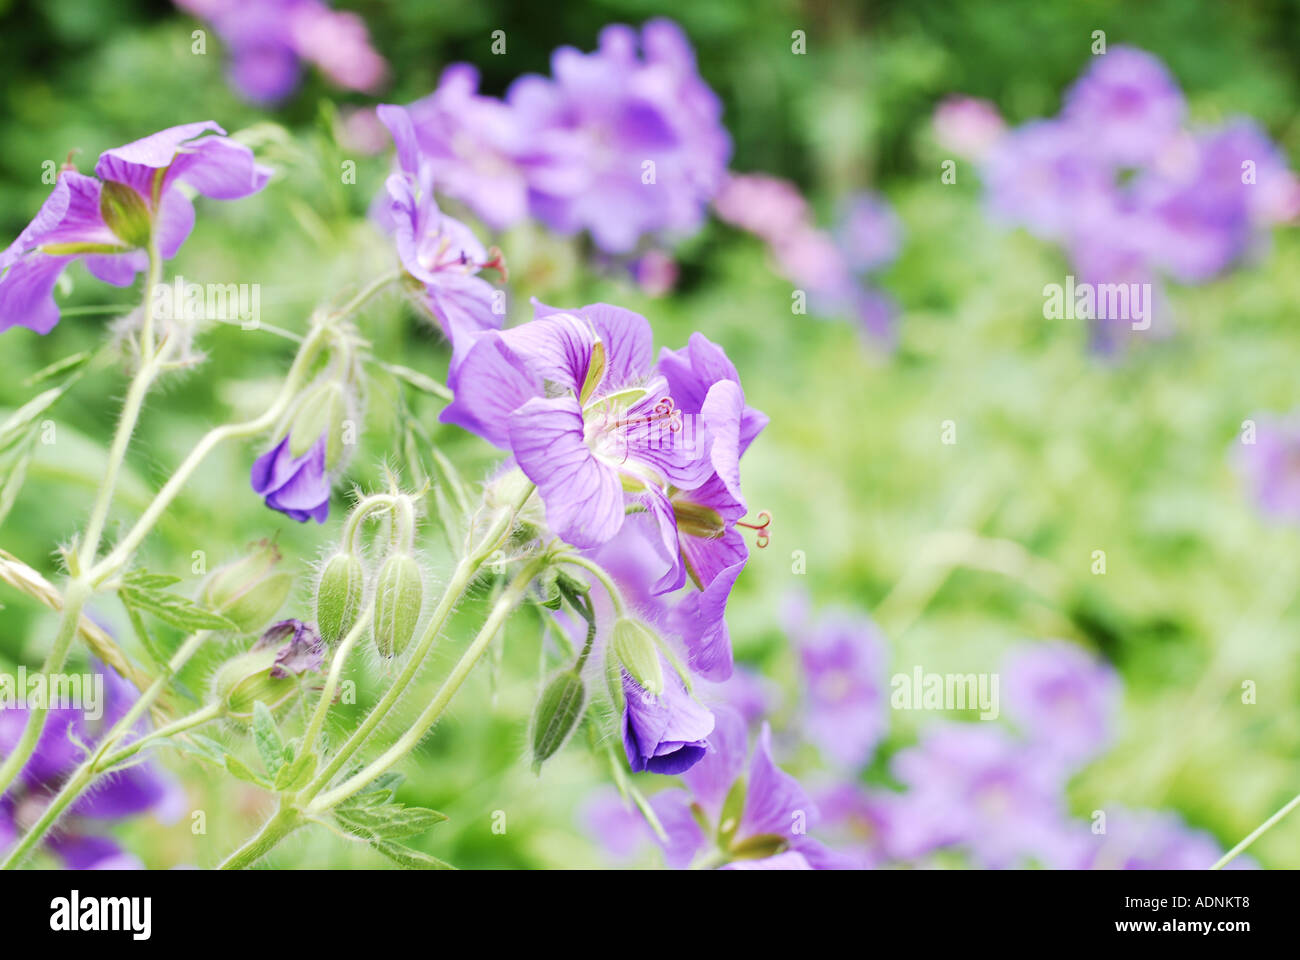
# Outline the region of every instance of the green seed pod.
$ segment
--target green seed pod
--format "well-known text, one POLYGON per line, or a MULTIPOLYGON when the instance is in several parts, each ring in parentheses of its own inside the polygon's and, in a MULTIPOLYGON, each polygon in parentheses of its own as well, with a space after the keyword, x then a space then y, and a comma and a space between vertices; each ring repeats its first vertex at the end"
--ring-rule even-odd
POLYGON ((271 621, 287 599, 293 584, 293 575, 273 569, 280 560, 280 553, 273 543, 261 540, 248 555, 216 570, 202 589, 200 599, 205 606, 233 621, 242 632, 257 633, 271 621))
POLYGON ((417 562, 407 554, 393 553, 384 561, 377 578, 375 592, 374 638, 379 654, 386 658, 401 655, 413 636, 421 613, 423 593, 421 573, 417 562))
POLYGON ((354 626, 360 613, 363 600, 365 573, 361 559, 354 554, 337 553, 326 564, 319 580, 316 598, 316 613, 317 627, 323 640, 331 646, 343 639, 354 626))
POLYGON ((534 711, 532 739, 534 770, 558 751, 576 727, 585 707, 585 687, 581 678, 573 671, 566 671, 557 675, 545 688, 534 711))
POLYGON ((245 720, 252 718, 255 704, 260 701, 273 710, 289 702, 299 692, 299 682, 291 675, 277 678, 271 675, 278 653, 275 647, 251 650, 233 657, 218 670, 213 682, 213 696, 224 705, 227 717, 245 720))
POLYGON ((662 695, 664 688, 664 678, 661 659, 655 638, 645 626, 637 621, 621 617, 616 623, 613 629, 612 645, 615 656, 633 679, 645 690, 655 696, 662 695))

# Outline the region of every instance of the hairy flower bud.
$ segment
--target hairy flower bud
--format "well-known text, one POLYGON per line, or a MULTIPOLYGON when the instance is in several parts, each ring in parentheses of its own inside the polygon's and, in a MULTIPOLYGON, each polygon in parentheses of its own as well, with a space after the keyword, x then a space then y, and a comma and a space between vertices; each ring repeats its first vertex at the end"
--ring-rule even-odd
POLYGON ((545 688, 536 706, 533 721, 532 741, 534 770, 558 751, 576 727, 582 715, 585 704, 585 687, 581 678, 573 671, 566 671, 557 675, 545 688))
POLYGON ((333 645, 345 637, 355 624, 360 613, 363 600, 365 572, 360 558, 354 554, 340 552, 335 554, 325 565, 318 584, 316 598, 316 613, 317 625, 323 640, 328 644, 333 645))
POLYGON ((648 629, 638 621, 621 617, 613 627, 612 646, 616 658, 632 678, 646 691, 656 696, 662 695, 664 688, 664 678, 662 664, 656 641, 648 629))
POLYGON ((324 435, 325 439, 325 466, 327 470, 334 470, 341 460, 343 451, 343 426, 347 416, 348 401, 343 384, 335 380, 329 380, 310 389, 304 394, 290 429, 290 454, 296 458, 308 452, 324 435))
POLYGON ((250 719, 253 715, 255 704, 260 702, 273 710, 290 702, 300 690, 300 679, 304 674, 319 670, 324 660, 324 647, 319 637, 311 627, 296 620, 286 620, 271 626, 251 649, 232 658, 218 669, 213 682, 213 697, 223 704, 227 716, 239 719, 250 719))
POLYGON ((421 613, 423 589, 420 569, 413 557, 403 553, 393 553, 387 557, 380 569, 376 582, 373 633, 377 650, 382 657, 389 658, 401 655, 413 636, 421 613))
POLYGON ((252 633, 261 629, 274 617, 287 599, 293 583, 292 574, 274 569, 281 559, 278 547, 266 540, 258 542, 249 554, 216 570, 203 587, 200 599, 205 606, 235 623, 241 631, 252 633))

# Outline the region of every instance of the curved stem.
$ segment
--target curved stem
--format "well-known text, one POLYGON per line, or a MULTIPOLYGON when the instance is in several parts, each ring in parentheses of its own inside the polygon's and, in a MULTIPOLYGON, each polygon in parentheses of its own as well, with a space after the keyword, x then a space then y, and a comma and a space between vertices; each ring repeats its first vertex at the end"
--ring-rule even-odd
POLYGON ((339 683, 342 671, 353 648, 369 626, 375 610, 372 605, 365 609, 351 629, 336 649, 325 684, 302 741, 303 751, 311 751, 318 739, 339 683))
POLYGON ((96 765, 97 771, 108 771, 129 759, 151 742, 170 737, 219 718, 223 711, 222 704, 214 702, 175 720, 135 740, 118 750, 103 757, 96 765))
POLYGON ((399 279, 401 274, 397 271, 393 271, 374 280, 365 287, 351 300, 332 315, 336 318, 342 319, 357 311, 364 303, 387 286, 399 279))
POLYGON ((306 810, 309 815, 319 814, 352 796, 389 769, 416 747, 425 734, 437 721, 514 609, 522 600, 530 583, 546 564, 545 558, 528 563, 500 596, 478 634, 463 654, 433 698, 413 724, 396 742, 377 759, 336 788, 316 798, 306 810))
POLYGON ((605 589, 611 601, 616 616, 623 617, 627 611, 621 592, 608 573, 598 564, 578 554, 563 554, 556 558, 556 562, 577 566, 590 572, 599 580, 605 589))
POLYGON ((1250 846, 1257 839, 1279 822, 1300 804, 1300 794, 1298 794, 1223 856, 1210 869, 1217 870, 1222 868, 1250 846))

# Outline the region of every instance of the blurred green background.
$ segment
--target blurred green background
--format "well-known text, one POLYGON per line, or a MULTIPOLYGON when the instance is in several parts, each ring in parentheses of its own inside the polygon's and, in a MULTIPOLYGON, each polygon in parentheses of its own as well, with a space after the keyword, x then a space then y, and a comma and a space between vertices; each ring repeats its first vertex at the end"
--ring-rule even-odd
MULTIPOLYGON (((1203 288, 1170 290, 1177 335, 1106 361, 1089 352, 1082 324, 1042 320, 1042 287, 1068 272, 1058 251, 984 221, 975 171, 961 164, 956 185, 944 185, 928 121, 936 101, 954 91, 993 99, 1011 123, 1056 112, 1062 91, 1086 64, 1092 30, 1160 55, 1184 87, 1194 121, 1242 113, 1258 118, 1293 160, 1300 158, 1300 4, 1292 2, 884 3, 700 0, 673 12, 696 46, 702 73, 724 99, 736 168, 793 178, 824 215, 847 191, 872 186, 893 202, 907 231, 902 256, 878 282, 903 308, 897 352, 873 353, 851 325, 789 314, 790 292, 757 241, 714 223, 678 249, 683 279, 673 296, 650 300, 620 275, 583 269, 580 247, 522 228, 499 239, 510 263, 513 319, 525 317, 529 295, 560 305, 613 301, 649 316, 659 345, 680 346, 695 329, 724 346, 740 370, 749 401, 773 420, 745 461, 749 502, 775 515, 771 547, 755 552, 729 607, 738 658, 758 667, 787 692, 773 726, 788 722, 797 686, 795 657, 779 626, 782 601, 793 592, 877 617, 893 644, 893 670, 990 671, 1017 641, 1063 635, 1100 652, 1121 670, 1126 689, 1119 743, 1070 785, 1076 816, 1113 804, 1174 808, 1230 846, 1300 789, 1299 532, 1269 527, 1233 475, 1226 456, 1245 417, 1300 407, 1297 232, 1281 229, 1259 262, 1203 288), (808 54, 790 54, 791 31, 807 31, 808 54), (940 443, 942 421, 956 422, 958 443, 940 443), (1239 702, 1245 680, 1258 684, 1257 704, 1239 702), (1090 572, 1095 549, 1107 552, 1106 575, 1090 572), (792 551, 805 552, 807 574, 793 573, 792 551)), ((197 229, 169 269, 189 280, 260 283, 265 321, 298 330, 318 303, 340 299, 389 267, 392 252, 364 216, 388 169, 387 156, 359 156, 339 143, 336 105, 374 102, 328 89, 315 71, 290 101, 273 112, 243 104, 226 85, 219 42, 200 58, 189 51, 194 22, 165 3, 127 0, 0 2, 0 237, 15 237, 46 196, 41 164, 75 151, 84 172, 99 151, 178 123, 214 118, 232 132, 271 120, 287 129, 262 151, 281 174, 261 196, 234 204, 200 202, 197 229), (340 183, 340 163, 358 161, 356 185, 340 183)), ((524 760, 524 732, 537 687, 539 622, 527 611, 510 623, 503 663, 477 672, 407 772, 401 799, 430 804, 452 817, 418 844, 459 866, 587 866, 603 862, 577 821, 581 800, 608 776, 583 750, 569 749, 536 780, 524 760), (494 812, 505 811, 506 832, 493 833, 494 812)), ((447 62, 474 61, 493 94, 522 72, 545 71, 555 45, 592 49, 600 26, 663 14, 662 5, 638 2, 354 2, 395 77, 382 99, 403 103, 428 93, 447 62), (507 31, 508 55, 490 55, 490 31, 507 31)), ((289 360, 287 344, 265 333, 222 328, 204 339, 207 363, 170 381, 148 406, 113 522, 127 521, 208 426, 260 409, 289 360)), ((300 526, 265 509, 246 485, 258 444, 224 446, 196 478, 143 551, 148 568, 188 578, 195 549, 217 565, 249 541, 274 534, 303 577, 290 614, 308 615, 310 564, 338 536, 342 496, 327 526, 300 526)), ((17 505, 0 528, 0 545, 58 581, 55 548, 83 525, 125 380, 112 368, 85 379, 55 408, 58 442, 39 447, 17 505)), ((141 819, 122 828, 124 843, 152 866, 212 865, 246 836, 270 801, 258 791, 167 755, 208 817, 207 836, 141 819)), ((67 317, 48 338, 15 329, 0 339, 0 409, 29 400, 28 374, 104 339, 101 317, 67 317)), ((446 347, 392 296, 363 315, 377 353, 438 377, 446 371, 446 347)), ((0 664, 38 662, 54 631, 53 617, 14 591, 0 587, 0 664)), ((384 458, 395 464, 396 393, 381 381, 369 397, 366 441, 348 476, 362 487, 379 483, 384 458)), ((379 856, 320 831, 302 831, 272 856, 278 866, 383 865, 379 856)), ((436 442, 473 480, 488 475, 495 452, 475 438, 436 424, 437 404, 406 396, 436 442)), ((1298 866, 1300 817, 1266 835, 1251 852, 1266 866, 1298 866)), ((425 674, 428 689, 448 667, 482 610, 468 603, 425 674)), ((78 266, 66 304, 134 303, 135 294, 97 284, 78 266)), ((913 740, 920 715, 895 712, 882 756, 913 740)), ((449 568, 447 546, 430 529, 424 555, 439 576, 449 568)), ((796 771, 811 771, 812 754, 787 741, 781 757, 796 771)), ((196 691, 222 651, 214 650, 185 673, 196 691)), ((97 614, 128 636, 120 606, 104 600, 97 614)), ((381 677, 370 662, 358 675, 372 697, 381 677)))

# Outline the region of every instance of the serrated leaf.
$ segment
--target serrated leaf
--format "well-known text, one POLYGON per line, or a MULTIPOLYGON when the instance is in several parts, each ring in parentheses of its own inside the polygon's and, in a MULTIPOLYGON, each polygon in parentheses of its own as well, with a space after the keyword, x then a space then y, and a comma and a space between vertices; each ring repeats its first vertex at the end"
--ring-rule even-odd
POLYGON ((272 787, 278 792, 295 791, 304 787, 309 783, 317 765, 317 756, 313 753, 304 753, 291 762, 284 765, 277 773, 272 787))
POLYGON ((453 866, 430 855, 401 844, 383 841, 371 841, 370 846, 400 866, 411 869, 455 870, 453 866))
POLYGON ((270 777, 276 778, 285 761, 285 746, 269 708, 261 700, 254 703, 254 714, 252 728, 254 743, 266 771, 270 777))
POLYGON ((227 770, 238 779, 264 787, 268 786, 267 779, 253 771, 231 754, 224 754, 224 763, 227 770))
POLYGON ((378 806, 341 806, 334 811, 336 820, 349 832, 371 841, 401 839, 422 834, 436 824, 446 820, 446 816, 434 810, 397 804, 386 804, 378 806))
POLYGON ((237 629, 236 625, 223 616, 207 610, 187 598, 152 588, 139 588, 123 585, 118 591, 123 602, 135 607, 180 630, 187 632, 196 632, 200 630, 220 630, 237 629))

